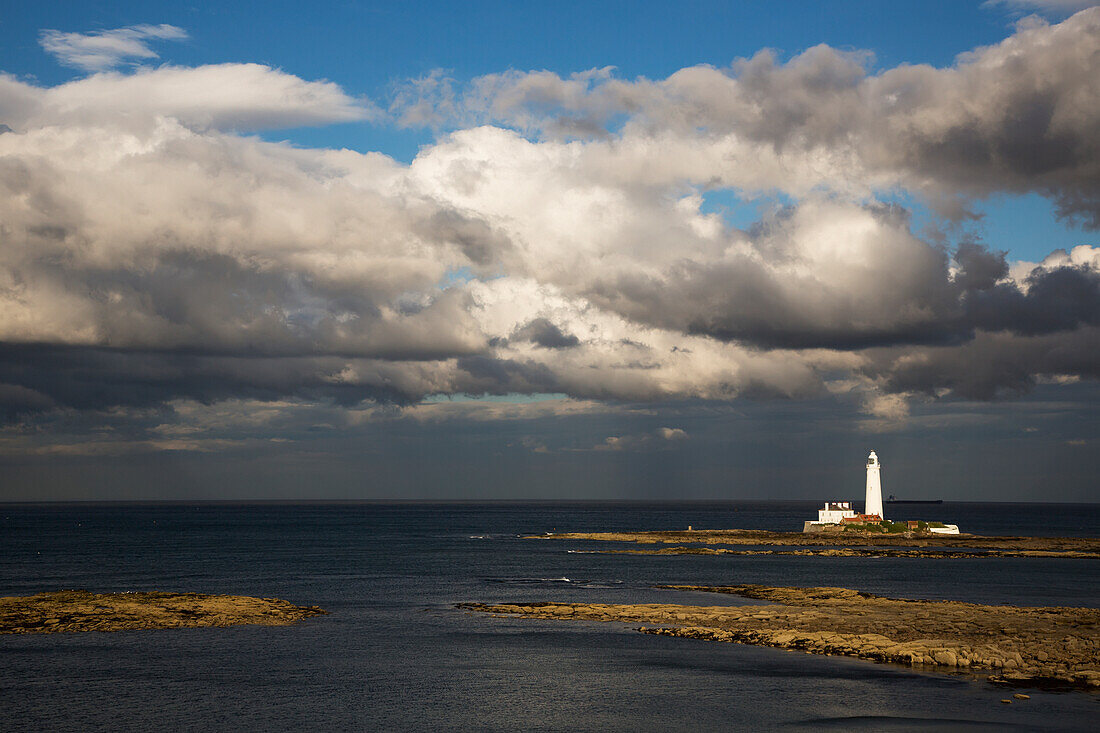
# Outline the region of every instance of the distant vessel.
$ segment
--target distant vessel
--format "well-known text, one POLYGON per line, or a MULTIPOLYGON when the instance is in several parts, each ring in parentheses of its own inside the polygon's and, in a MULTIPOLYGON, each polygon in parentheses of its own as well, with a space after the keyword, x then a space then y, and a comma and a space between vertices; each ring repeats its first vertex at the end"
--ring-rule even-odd
POLYGON ((886 504, 911 504, 934 505, 943 504, 943 499, 931 500, 915 500, 897 499, 896 496, 891 494, 885 501, 886 504))

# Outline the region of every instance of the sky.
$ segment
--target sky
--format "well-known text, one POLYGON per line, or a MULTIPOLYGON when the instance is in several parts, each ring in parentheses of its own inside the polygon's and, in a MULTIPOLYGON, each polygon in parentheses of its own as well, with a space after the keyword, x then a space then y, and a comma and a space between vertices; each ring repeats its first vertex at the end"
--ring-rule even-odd
POLYGON ((859 499, 868 451, 882 457, 884 493, 913 499, 1092 502, 1100 489, 1100 6, 1075 0, 943 2, 259 3, 0 3, 0 500, 294 500, 859 499))

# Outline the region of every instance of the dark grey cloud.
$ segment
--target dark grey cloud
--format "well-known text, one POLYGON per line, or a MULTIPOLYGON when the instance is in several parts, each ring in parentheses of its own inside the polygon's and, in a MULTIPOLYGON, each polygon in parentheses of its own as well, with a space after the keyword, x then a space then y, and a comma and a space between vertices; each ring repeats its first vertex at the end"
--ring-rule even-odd
POLYGON ((1014 284, 1003 284, 967 294, 965 301, 966 315, 962 325, 967 328, 989 331, 1006 331, 1019 335, 1029 336, 1075 330, 1078 326, 1100 326, 1100 271, 1074 267, 1060 267, 1052 270, 1037 270, 1026 279, 1026 293, 1014 284))
POLYGON ((893 129, 880 144, 886 149, 881 162, 916 176, 935 177, 935 187, 953 187, 973 195, 996 191, 1037 192, 1054 199, 1059 215, 1093 230, 1100 227, 1100 137, 1097 133, 1099 93, 1093 78, 1099 70, 1094 51, 1100 44, 1100 13, 1072 20, 1073 28, 1058 28, 1051 38, 1037 30, 1025 31, 1010 46, 987 51, 991 59, 962 66, 960 84, 982 89, 961 114, 943 107, 937 119, 936 110, 927 108, 927 95, 944 94, 943 103, 960 105, 963 88, 943 89, 943 82, 911 70, 889 71, 876 80, 878 93, 899 99, 898 106, 904 107, 906 99, 915 98, 917 104, 906 112, 894 112, 885 123, 893 129))
POLYGON ((528 322, 513 332, 511 338, 530 342, 543 348, 554 349, 570 348, 579 345, 580 341, 575 335, 565 333, 555 324, 545 317, 539 317, 528 322))
POLYGON ((560 381, 548 365, 528 360, 517 360, 484 356, 471 356, 457 359, 457 366, 465 375, 462 381, 464 386, 456 391, 472 394, 492 394, 497 395, 513 393, 523 394, 554 393, 563 391, 560 381))
POLYGON ((1042 375, 1055 375, 1057 380, 1100 379, 1100 329, 1090 326, 1063 333, 1027 336, 1006 332, 978 332, 972 341, 952 347, 930 347, 917 351, 910 348, 869 352, 870 364, 866 370, 872 377, 885 379, 885 389, 897 392, 922 393, 933 397, 945 390, 955 397, 984 400, 1018 396, 1031 390, 1042 375))
POLYGON ((350 405, 366 400, 405 404, 421 399, 422 392, 402 390, 399 384, 386 384, 382 376, 353 383, 336 379, 349 363, 334 357, 276 357, 212 355, 175 350, 158 352, 53 345, 0 343, 0 414, 10 420, 30 413, 56 409, 103 410, 113 407, 152 407, 182 398, 207 403, 234 398, 261 400, 293 398, 327 400, 350 405))
POLYGON ((54 275, 68 293, 81 293, 110 312, 103 315, 102 339, 105 344, 241 356, 281 356, 332 355, 399 360, 433 360, 481 351, 481 343, 465 341, 451 330, 465 319, 461 293, 442 293, 416 301, 416 308, 403 308, 400 298, 391 303, 379 294, 353 287, 347 283, 280 266, 258 266, 226 255, 196 250, 164 250, 139 269, 100 269, 58 270, 44 264, 38 276, 54 275), (383 311, 392 306, 393 314, 387 318, 383 311))
POLYGON ((1009 273, 1009 267, 1005 260, 1006 252, 991 252, 978 243, 971 241, 962 241, 955 252, 954 259, 960 268, 954 279, 957 285, 965 291, 988 290, 994 287, 998 281, 1004 279, 1009 273))
POLYGON ((455 246, 474 266, 489 266, 506 256, 511 247, 507 237, 492 228, 484 219, 450 209, 444 208, 417 222, 416 231, 428 241, 443 243, 455 246))
POLYGON ((762 348, 856 350, 886 345, 959 343, 971 339, 977 330, 1006 331, 1026 335, 1072 330, 1080 325, 1094 325, 1100 317, 1099 272, 1087 266, 1038 269, 1022 284, 1009 279, 1004 252, 992 252, 976 242, 963 242, 953 254, 908 235, 906 222, 894 219, 891 210, 870 208, 870 220, 881 226, 865 260, 848 254, 836 269, 849 268, 847 273, 831 274, 823 269, 782 267, 785 257, 802 258, 814 253, 790 248, 788 237, 801 237, 797 232, 758 230, 753 253, 715 263, 685 260, 675 263, 660 277, 628 271, 596 280, 587 296, 633 319, 671 329, 745 343, 762 348))

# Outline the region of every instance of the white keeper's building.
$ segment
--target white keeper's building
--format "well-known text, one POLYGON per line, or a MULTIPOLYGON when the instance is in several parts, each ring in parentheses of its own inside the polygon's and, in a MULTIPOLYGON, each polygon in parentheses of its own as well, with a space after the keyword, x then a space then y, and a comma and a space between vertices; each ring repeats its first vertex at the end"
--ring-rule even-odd
POLYGON ((850 518, 855 517, 855 513, 851 506, 851 502, 829 502, 824 505, 824 508, 818 511, 819 516, 817 524, 838 524, 846 517, 850 518))

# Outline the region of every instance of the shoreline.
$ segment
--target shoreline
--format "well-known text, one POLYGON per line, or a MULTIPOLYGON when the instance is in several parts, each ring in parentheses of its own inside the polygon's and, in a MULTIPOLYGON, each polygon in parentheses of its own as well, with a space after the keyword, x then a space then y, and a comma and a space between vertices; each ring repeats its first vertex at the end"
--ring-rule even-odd
POLYGON ((496 615, 555 620, 583 620, 651 624, 635 629, 643 633, 775 647, 818 654, 832 654, 901 665, 927 671, 982 675, 991 683, 1011 686, 1100 691, 1100 610, 1090 608, 993 606, 961 602, 889 598, 840 587, 799 588, 752 585, 714 586, 656 586, 671 590, 722 593, 775 602, 775 605, 729 606, 697 606, 673 604, 604 604, 547 602, 515 604, 457 603, 459 609, 496 615))
POLYGON ((0 597, 0 634, 36 634, 102 632, 251 625, 282 626, 294 624, 306 618, 328 614, 317 606, 298 606, 284 600, 243 596, 156 592, 96 593, 80 590, 47 592, 29 596, 0 597))

